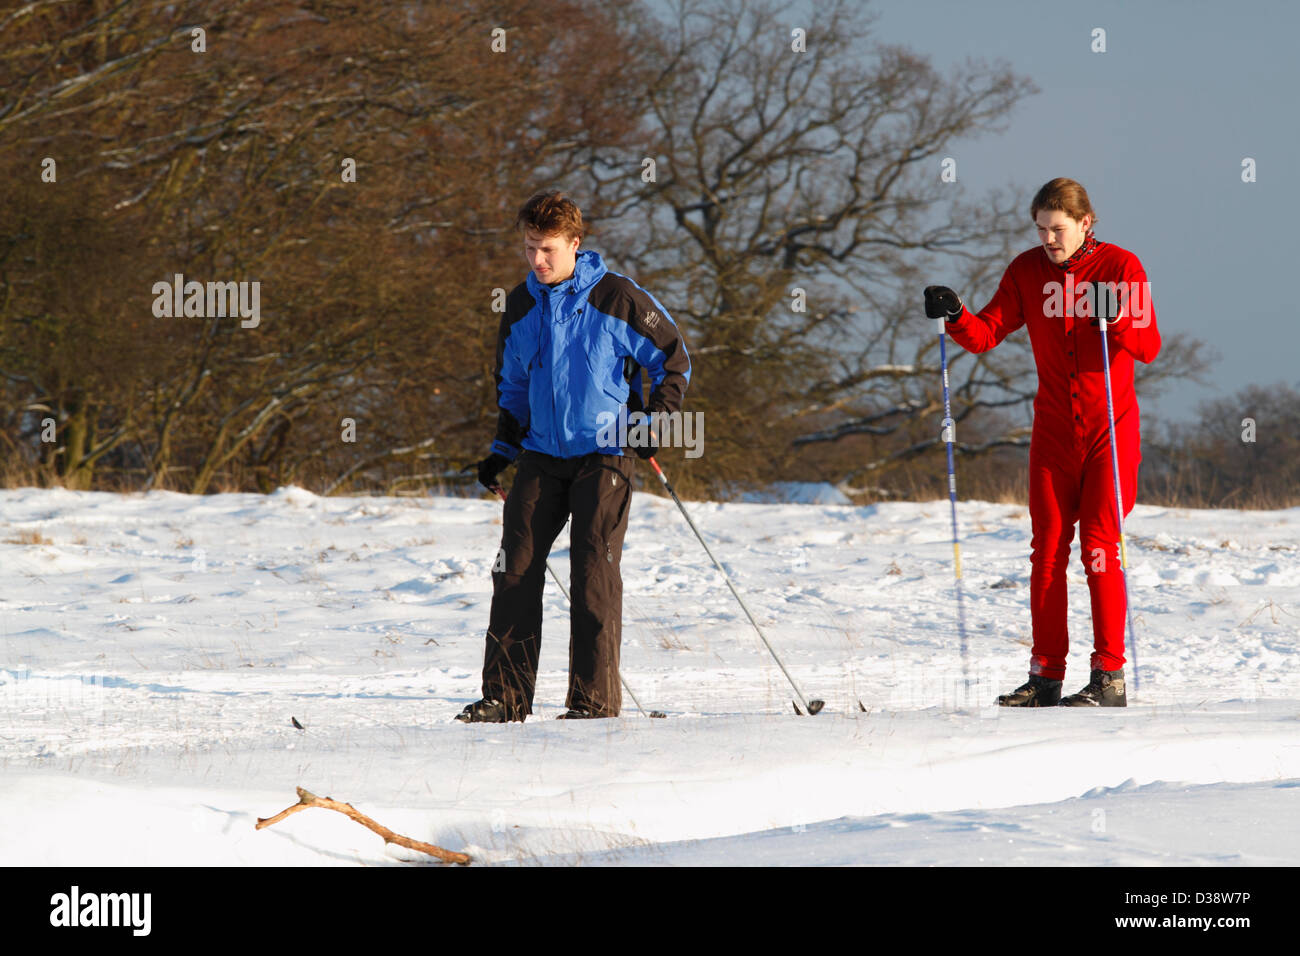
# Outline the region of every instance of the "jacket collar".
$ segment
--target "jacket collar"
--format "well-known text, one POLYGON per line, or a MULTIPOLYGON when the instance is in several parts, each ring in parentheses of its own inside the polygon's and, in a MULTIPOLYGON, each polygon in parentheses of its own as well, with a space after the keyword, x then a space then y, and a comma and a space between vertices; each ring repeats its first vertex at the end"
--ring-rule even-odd
POLYGON ((1092 254, 1101 244, 1091 229, 1086 234, 1084 241, 1078 250, 1057 266, 1064 271, 1070 270, 1085 258, 1092 254))
POLYGON ((535 298, 539 298, 545 288, 557 293, 565 293, 571 291, 577 294, 584 293, 597 283, 608 271, 599 254, 592 250, 581 250, 577 252, 574 275, 550 288, 539 281, 534 273, 530 270, 526 279, 526 285, 535 298))

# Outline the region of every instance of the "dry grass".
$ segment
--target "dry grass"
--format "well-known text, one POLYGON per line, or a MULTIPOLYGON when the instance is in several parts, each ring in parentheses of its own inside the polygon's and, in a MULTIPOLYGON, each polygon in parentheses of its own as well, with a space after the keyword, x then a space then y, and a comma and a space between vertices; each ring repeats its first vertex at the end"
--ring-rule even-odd
MULTIPOLYGON (((1138 504, 1162 507, 1191 509, 1280 510, 1300 506, 1300 488, 1238 488, 1226 491, 1222 488, 1199 485, 1191 475, 1156 474, 1144 464, 1139 473, 1138 504)), ((980 501, 1028 506, 1027 464, 1014 464, 995 470, 971 467, 972 463, 958 461, 956 476, 959 501, 980 501)), ((946 469, 941 468, 933 481, 905 478, 892 488, 893 494, 874 496, 879 501, 921 501, 947 499, 946 469)), ((854 503, 870 503, 864 499, 854 503)))
POLYGON ((24 530, 9 538, 5 539, 5 543, 21 545, 52 545, 53 541, 35 530, 24 530))
POLYGON ((658 642, 660 647, 666 650, 682 650, 689 651, 691 648, 680 639, 671 629, 655 627, 651 629, 657 632, 658 642))
MULTIPOLYGON (((1281 472, 1228 478, 1205 477, 1205 460, 1166 461, 1144 446, 1144 459, 1139 476, 1138 503, 1163 507, 1197 509, 1278 510, 1300 506, 1300 489, 1281 472)), ((959 500, 1024 505, 1028 502, 1027 455, 1006 452, 972 459, 959 458, 955 466, 959 500)), ((855 496, 855 503, 944 500, 947 496, 946 466, 941 455, 911 461, 871 481, 873 489, 855 496)), ((13 459, 0 463, 0 488, 66 487, 49 468, 13 459)), ((105 473, 94 478, 93 490, 140 494, 145 476, 136 472, 105 473)), ((339 493, 381 493, 420 496, 464 489, 440 482, 416 483, 408 487, 340 488, 339 493)), ((257 488, 252 476, 237 470, 215 476, 210 490, 217 492, 242 492, 257 488)), ((689 498, 728 483, 706 485, 685 467, 675 470, 674 482, 680 492, 689 498)), ((154 485, 154 489, 187 492, 189 477, 180 468, 163 475, 154 485)), ((310 491, 319 492, 321 483, 299 475, 294 482, 310 491)), ((657 482, 638 480, 638 488, 642 493, 661 494, 657 482)), ((407 547, 433 546, 436 542, 431 536, 409 540, 407 547)), ((326 524, 347 525, 345 518, 321 518, 326 524)), ((48 540, 20 540, 7 543, 48 544, 48 540)), ((177 547, 190 547, 189 539, 181 536, 177 547)), ((492 522, 500 525, 499 515, 492 522)))

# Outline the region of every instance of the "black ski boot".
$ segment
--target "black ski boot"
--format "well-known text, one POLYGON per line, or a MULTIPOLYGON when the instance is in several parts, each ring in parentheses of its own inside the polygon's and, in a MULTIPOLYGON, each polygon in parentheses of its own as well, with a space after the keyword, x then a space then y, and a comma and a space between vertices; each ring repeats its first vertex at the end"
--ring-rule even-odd
POLYGON ((512 721, 524 721, 523 716, 511 712, 502 701, 490 698, 486 698, 466 706, 462 712, 455 717, 457 721, 468 723, 483 722, 502 723, 512 721))
POLYGON ((1010 694, 1000 695, 997 699, 998 706, 1011 707, 1044 707, 1057 706, 1061 700, 1062 681, 1048 679, 1031 673, 1027 682, 1010 694))
POLYGON ((578 707, 567 709, 565 713, 558 715, 556 719, 597 719, 603 716, 592 711, 586 708, 578 707))
POLYGON ((1089 684, 1080 691, 1061 700, 1059 706, 1081 706, 1126 707, 1126 683, 1123 670, 1109 671, 1094 669, 1091 673, 1089 684))

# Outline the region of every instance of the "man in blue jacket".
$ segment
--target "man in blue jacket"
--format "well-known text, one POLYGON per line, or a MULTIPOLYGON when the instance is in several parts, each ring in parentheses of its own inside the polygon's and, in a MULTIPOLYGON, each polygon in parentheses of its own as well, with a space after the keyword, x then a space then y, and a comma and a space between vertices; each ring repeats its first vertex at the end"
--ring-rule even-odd
POLYGON ((522 232, 531 274, 509 294, 498 334, 496 372, 499 426, 488 457, 478 464, 479 481, 492 492, 499 491, 498 476, 513 461, 519 466, 505 505, 502 542, 493 569, 494 591, 487 634, 481 699, 457 716, 463 722, 521 721, 531 714, 540 649, 543 589, 548 551, 571 516, 571 616, 569 683, 566 718, 617 717, 621 704, 619 665, 622 605, 621 554, 632 490, 633 464, 626 451, 650 458, 655 445, 629 435, 626 449, 611 437, 610 420, 626 419, 629 409, 649 414, 679 412, 691 370, 685 342, 664 306, 630 278, 608 271, 597 253, 578 249, 586 228, 579 207, 561 193, 550 192, 533 195, 518 212, 515 225, 522 232), (649 376, 651 392, 642 409, 642 370, 649 376))

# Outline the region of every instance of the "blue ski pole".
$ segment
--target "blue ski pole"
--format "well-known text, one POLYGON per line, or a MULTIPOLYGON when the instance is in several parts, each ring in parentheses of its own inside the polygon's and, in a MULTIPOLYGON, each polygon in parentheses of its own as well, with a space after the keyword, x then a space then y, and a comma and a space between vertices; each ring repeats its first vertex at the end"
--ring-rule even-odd
POLYGON ((1108 416, 1109 437, 1112 461, 1121 564, 1121 577, 1123 581, 1129 643, 1129 649, 1132 656, 1134 688, 1135 697, 1140 691, 1140 683, 1136 643, 1129 592, 1127 584, 1127 561, 1126 544, 1123 526, 1123 510, 1114 416, 1108 345, 1106 332, 1111 312, 1113 288, 1107 292, 1100 282, 1097 286, 1098 317, 1103 357, 1103 366, 1108 416))
POLYGON ((954 459, 955 425, 951 412, 948 368, 946 358, 946 336, 945 319, 941 317, 936 321, 941 361, 944 407, 943 434, 947 452, 948 488, 951 512, 953 553, 958 615, 958 625, 961 650, 964 694, 969 698, 970 686, 968 655, 968 643, 965 618, 960 548, 957 519, 957 502, 954 459))

